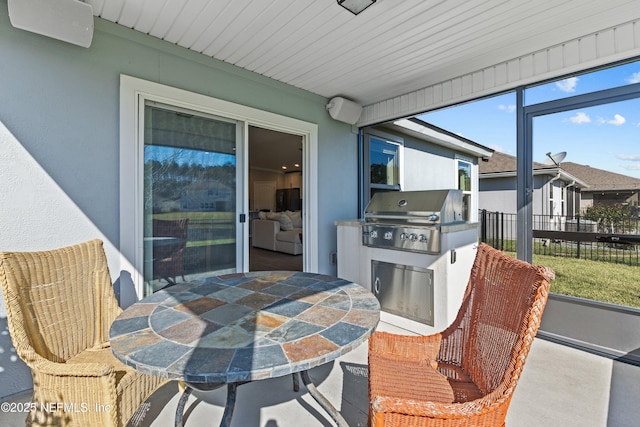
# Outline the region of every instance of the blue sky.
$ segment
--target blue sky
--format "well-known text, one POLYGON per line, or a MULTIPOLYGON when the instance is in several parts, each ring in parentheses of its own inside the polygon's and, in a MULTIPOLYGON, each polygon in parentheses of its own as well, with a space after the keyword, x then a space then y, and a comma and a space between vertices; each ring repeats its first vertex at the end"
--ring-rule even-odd
MULTIPOLYGON (((542 162, 546 159, 546 153, 568 152, 565 160, 640 178, 640 99, 569 111, 535 118, 533 125, 534 138, 533 155, 535 161, 542 162)), ((512 155, 516 155, 515 92, 422 115, 421 119, 496 150, 512 155)), ((640 82, 640 61, 531 88, 525 92, 525 101, 528 105, 542 102, 640 82)))

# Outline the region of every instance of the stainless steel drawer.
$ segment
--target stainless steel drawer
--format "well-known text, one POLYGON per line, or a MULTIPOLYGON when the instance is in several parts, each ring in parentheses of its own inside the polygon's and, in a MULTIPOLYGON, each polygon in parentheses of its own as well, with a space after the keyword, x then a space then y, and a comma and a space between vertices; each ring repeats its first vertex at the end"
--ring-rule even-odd
POLYGON ((400 316, 434 327, 434 271, 430 269, 371 260, 372 291, 380 301, 381 310, 400 316))

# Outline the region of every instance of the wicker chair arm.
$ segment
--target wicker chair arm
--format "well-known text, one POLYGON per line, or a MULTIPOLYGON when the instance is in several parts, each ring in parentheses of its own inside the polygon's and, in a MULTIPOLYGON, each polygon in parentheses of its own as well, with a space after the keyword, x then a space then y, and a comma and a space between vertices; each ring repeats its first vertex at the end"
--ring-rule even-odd
POLYGON ((442 335, 438 333, 426 336, 415 336, 401 335, 385 332, 376 331, 369 339, 369 351, 371 352, 407 358, 413 360, 426 360, 437 361, 442 339, 442 335))
POLYGON ((456 418, 466 418, 472 416, 478 416, 489 412, 500 407, 499 402, 492 401, 486 397, 463 403, 444 403, 428 401, 404 399, 384 396, 377 396, 372 403, 372 409, 378 413, 394 413, 412 416, 447 419, 456 418))
POLYGON ((106 363, 66 363, 54 362, 44 358, 33 351, 30 351, 28 357, 23 360, 28 360, 27 364, 32 369, 38 371, 42 374, 60 377, 68 376, 71 377, 106 377, 114 374, 114 367, 106 363))

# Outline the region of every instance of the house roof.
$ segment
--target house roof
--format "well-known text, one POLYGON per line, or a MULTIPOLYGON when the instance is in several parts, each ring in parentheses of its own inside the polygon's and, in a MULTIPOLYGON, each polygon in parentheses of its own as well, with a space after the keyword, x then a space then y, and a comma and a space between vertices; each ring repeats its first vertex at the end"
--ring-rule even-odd
MULTIPOLYGON (((637 1, 621 0, 583 0, 579 1, 529 0, 500 1, 488 0, 450 2, 431 0, 380 0, 356 16, 339 6, 335 0, 206 0, 192 1, 84 0, 92 9, 95 16, 182 47, 328 98, 339 95, 366 106, 411 93, 455 77, 470 76, 475 72, 489 73, 484 80, 501 79, 502 73, 491 74, 490 67, 515 61, 523 55, 536 54, 640 19, 640 8, 637 1)), ((556 67, 549 61, 547 78, 577 71, 566 65, 556 67)), ((463 81, 462 92, 470 84, 475 88, 481 82, 474 76, 472 81, 463 81)), ((551 62, 555 57, 550 53, 545 53, 551 62)), ((406 100, 417 105, 410 97, 406 100)))
MULTIPOLYGON (((504 177, 515 177, 517 173, 517 162, 516 157, 496 151, 490 158, 485 161, 480 162, 479 167, 479 178, 482 179, 504 177)), ((534 162, 533 165, 533 175, 544 175, 557 176, 565 182, 574 183, 579 188, 583 189, 590 187, 590 183, 575 175, 563 167, 565 163, 561 163, 560 166, 534 162)))
POLYGON ((629 190, 636 191, 640 190, 640 179, 635 178, 585 165, 569 162, 562 162, 561 167, 568 172, 586 182, 589 183, 589 188, 581 191, 620 191, 629 190))
POLYGON ((393 125, 399 127, 403 131, 420 139, 476 157, 490 157, 494 152, 494 150, 466 138, 465 138, 416 118, 410 119, 402 119, 393 122, 393 125))
MULTIPOLYGON (((497 151, 495 151, 488 161, 485 161, 480 164, 479 171, 482 174, 494 173, 517 172, 517 164, 516 157, 497 151)), ((542 163, 534 162, 533 170, 548 170, 552 172, 557 170, 557 166, 553 165, 547 165, 542 163)))
MULTIPOLYGON (((568 177, 575 179, 582 189, 583 192, 622 191, 628 190, 635 191, 640 190, 640 179, 635 178, 586 165, 570 162, 562 162, 559 166, 534 162, 534 173, 545 173, 552 174, 563 173, 568 177)), ((496 151, 493 154, 488 161, 481 162, 479 165, 479 172, 481 178, 500 176, 508 176, 515 175, 517 168, 516 157, 496 151)))

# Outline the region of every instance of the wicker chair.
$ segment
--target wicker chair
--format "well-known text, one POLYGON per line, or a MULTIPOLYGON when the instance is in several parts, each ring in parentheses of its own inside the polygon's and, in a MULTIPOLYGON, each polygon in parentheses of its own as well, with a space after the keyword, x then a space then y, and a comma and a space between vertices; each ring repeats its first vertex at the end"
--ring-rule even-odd
POLYGON ((539 326, 548 295, 550 282, 555 277, 552 270, 520 261, 484 244, 480 244, 460 309, 455 320, 445 331, 429 336, 407 336, 375 331, 369 341, 369 422, 371 427, 394 426, 504 426, 507 410, 530 348, 539 326))
POLYGON ((0 282, 6 306, 8 324, 13 344, 19 356, 31 369, 34 386, 32 401, 34 405, 26 420, 26 426, 124 426, 146 398, 166 381, 160 378, 141 374, 119 362, 112 354, 108 340, 109 326, 121 311, 116 300, 101 240, 91 241, 56 250, 37 252, 0 252, 0 282))
POLYGON ((154 278, 167 280, 170 284, 174 284, 177 276, 181 276, 184 282, 184 254, 186 246, 188 227, 188 219, 167 220, 153 219, 152 224, 154 237, 170 237, 178 239, 178 243, 165 246, 154 245, 153 252, 153 268, 154 278))

